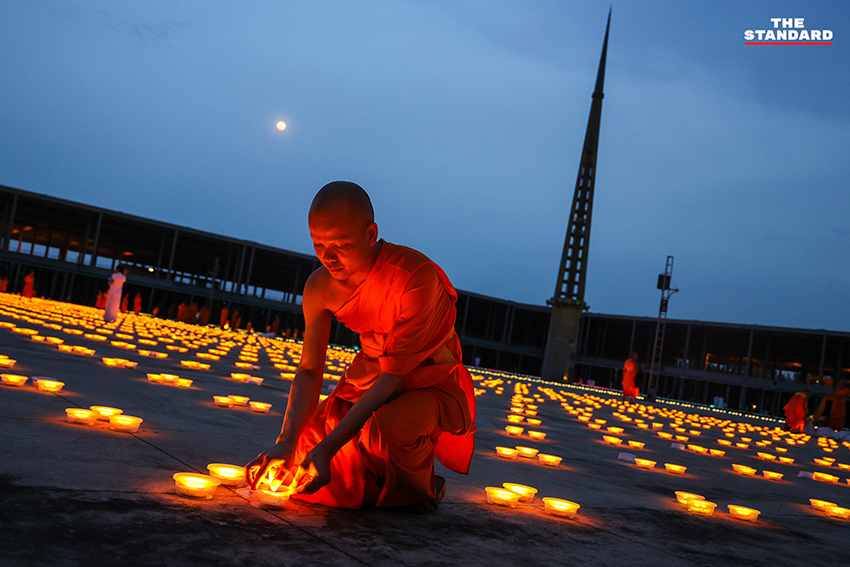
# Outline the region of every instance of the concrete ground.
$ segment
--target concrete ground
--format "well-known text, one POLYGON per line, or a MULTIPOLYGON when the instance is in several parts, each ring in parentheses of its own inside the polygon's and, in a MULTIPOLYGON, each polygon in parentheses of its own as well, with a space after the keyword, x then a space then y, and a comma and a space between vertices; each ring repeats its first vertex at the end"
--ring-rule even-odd
POLYGON ((85 321, 70 314, 90 314, 54 303, 25 301, 0 293, 0 321, 16 327, 0 327, 0 353, 18 362, 7 372, 30 377, 24 387, 0 386, 0 565, 277 565, 666 565, 799 565, 802 561, 825 566, 850 565, 847 547, 850 520, 835 519, 811 508, 810 497, 850 507, 850 471, 837 468, 850 462, 850 449, 838 443, 830 454, 814 438, 793 447, 764 434, 755 427, 775 428, 777 422, 656 402, 621 409, 609 393, 479 372, 477 451, 468 477, 437 467, 447 479, 447 495, 436 514, 421 516, 378 510, 339 510, 293 502, 278 511, 255 508, 233 490, 220 486, 211 501, 176 495, 172 475, 177 472, 205 472, 208 462, 243 464, 271 444, 278 431, 289 385, 268 357, 269 346, 259 348, 258 369, 246 371, 264 379, 262 385, 235 382, 229 377, 244 350, 245 336, 217 335, 198 347, 196 331, 132 316, 104 342, 66 333, 85 321), (714 419, 696 438, 694 422, 684 424, 689 443, 727 451, 719 458, 685 450, 612 414, 662 423, 666 433, 675 417, 695 414, 714 419), (92 426, 68 424, 65 408, 111 405, 145 420, 135 434, 113 432, 103 420, 92 426), (514 392, 538 406, 539 427, 520 426, 548 433, 543 442, 507 436, 505 430, 514 392), (515 481, 540 490, 531 504, 508 508, 487 503, 484 487, 515 481), (611 446, 563 407, 562 401, 612 425, 624 427, 620 439, 645 442, 643 450, 611 446), (530 446, 564 458, 557 468, 540 465, 536 459, 502 460, 495 455, 495 446, 530 446), (178 363, 230 340, 235 346, 208 370, 189 370, 178 363), (269 414, 215 406, 213 395, 238 395, 274 404, 269 414), (674 491, 695 492, 718 504, 713 516, 688 513, 676 500, 674 491), (540 496, 562 497, 582 505, 572 520, 545 514, 540 496), (97 350, 94 356, 59 352, 58 347, 14 331, 21 328, 97 350), (170 354, 165 360, 138 355, 139 337, 156 329, 179 340, 143 347, 170 354), (148 382, 146 373, 173 373, 194 380, 190 389, 148 382), (738 504, 762 511, 756 523, 733 519, 725 505, 738 504), (50 377, 67 383, 59 394, 38 392, 31 377, 50 377), (720 447, 724 426, 735 425, 733 443, 751 437, 748 449, 720 447), (645 470, 618 458, 622 451, 659 462, 654 470, 645 470), (122 357, 139 363, 137 369, 108 368, 100 357, 122 357), (794 458, 794 464, 777 464, 758 459, 758 451, 794 458), (124 330, 138 349, 128 351, 110 344, 124 330), (812 472, 828 472, 841 478, 837 485, 806 478, 812 472), (756 478, 733 473, 733 462, 758 469, 756 478), (688 466, 683 476, 662 472, 663 462, 688 466), (781 482, 763 479, 761 470, 785 473, 781 482), (817 465, 812 459, 827 456, 837 460, 831 467, 817 465), (186 353, 165 350, 166 345, 179 346, 185 341, 191 345, 186 353), (756 441, 771 441, 767 447, 755 447, 756 441), (752 427, 739 433, 738 422, 752 427))

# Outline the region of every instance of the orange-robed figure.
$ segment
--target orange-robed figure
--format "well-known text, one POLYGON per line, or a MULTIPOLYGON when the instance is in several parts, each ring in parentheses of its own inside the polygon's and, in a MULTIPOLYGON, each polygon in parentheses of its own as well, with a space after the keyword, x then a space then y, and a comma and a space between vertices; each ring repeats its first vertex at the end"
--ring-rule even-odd
POLYGON ((796 392, 789 401, 783 408, 786 418, 786 429, 793 431, 802 432, 804 428, 807 414, 807 392, 796 392))
POLYGON ((427 513, 436 510, 445 491, 445 480, 434 475, 435 455, 445 467, 466 475, 474 448, 475 400, 471 377, 461 361, 460 343, 454 331, 456 292, 443 271, 420 252, 380 240, 369 196, 355 183, 333 182, 321 189, 312 202, 308 219, 313 246, 322 265, 306 281, 302 302, 305 324, 302 358, 294 378, 280 435, 275 445, 246 466, 253 487, 277 469, 277 478, 296 487, 295 499, 348 509, 374 505, 427 513), (329 397, 319 404, 331 322, 333 316, 359 335, 362 348, 329 397))

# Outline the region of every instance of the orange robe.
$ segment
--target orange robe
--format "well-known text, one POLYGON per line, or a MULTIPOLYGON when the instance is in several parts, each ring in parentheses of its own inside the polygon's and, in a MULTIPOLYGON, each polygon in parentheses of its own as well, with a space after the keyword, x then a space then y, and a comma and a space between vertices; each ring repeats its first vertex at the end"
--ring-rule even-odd
POLYGON ((34 289, 35 282, 35 278, 29 273, 24 279, 24 286, 21 293, 22 297, 30 298, 34 297, 35 293, 35 287, 34 289))
POLYGON ((799 392, 794 394, 787 404, 783 408, 786 418, 786 427, 792 431, 802 431, 804 427, 807 410, 807 400, 805 394, 799 392))
POLYGON ((331 459, 331 482, 313 495, 300 494, 295 497, 310 502, 345 508, 358 508, 365 504, 389 507, 416 503, 435 497, 434 456, 446 467, 467 475, 474 448, 474 424, 475 402, 472 379, 462 363, 460 344, 454 331, 456 292, 443 271, 422 254, 414 250, 382 241, 382 248, 369 275, 335 314, 338 320, 360 335, 362 348, 327 399, 320 404, 299 440, 294 457, 295 464, 335 427, 383 371, 405 377, 400 395, 376 410, 356 436, 331 459), (435 358, 454 362, 435 363, 435 358), (434 270, 421 270, 428 265, 434 270))
POLYGON ((639 389, 635 387, 634 380, 638 372, 638 366, 632 359, 628 359, 624 364, 623 372, 622 389, 625 396, 630 397, 639 395, 639 389))
POLYGON ((838 389, 831 394, 832 398, 832 403, 829 422, 829 427, 835 431, 840 431, 844 429, 846 416, 846 400, 849 395, 850 397, 850 389, 843 387, 838 389))

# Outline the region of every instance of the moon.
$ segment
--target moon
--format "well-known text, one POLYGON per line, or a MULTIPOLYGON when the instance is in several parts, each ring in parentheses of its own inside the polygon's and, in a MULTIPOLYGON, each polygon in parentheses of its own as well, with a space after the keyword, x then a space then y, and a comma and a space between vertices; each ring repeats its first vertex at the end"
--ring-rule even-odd
POLYGON ((278 121, 276 124, 276 128, 280 131, 281 131, 285 130, 287 126, 285 122, 283 121, 278 121))

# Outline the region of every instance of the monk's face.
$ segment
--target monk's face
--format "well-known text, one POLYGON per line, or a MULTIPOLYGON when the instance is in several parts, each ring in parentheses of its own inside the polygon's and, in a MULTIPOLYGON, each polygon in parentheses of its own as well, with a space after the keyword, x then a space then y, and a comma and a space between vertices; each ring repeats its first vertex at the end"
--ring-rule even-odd
POLYGON ((353 214, 343 208, 331 208, 311 212, 308 219, 310 233, 316 255, 323 265, 334 279, 342 281, 353 279, 358 283, 366 277, 374 264, 376 255, 374 247, 377 241, 377 225, 353 214))

